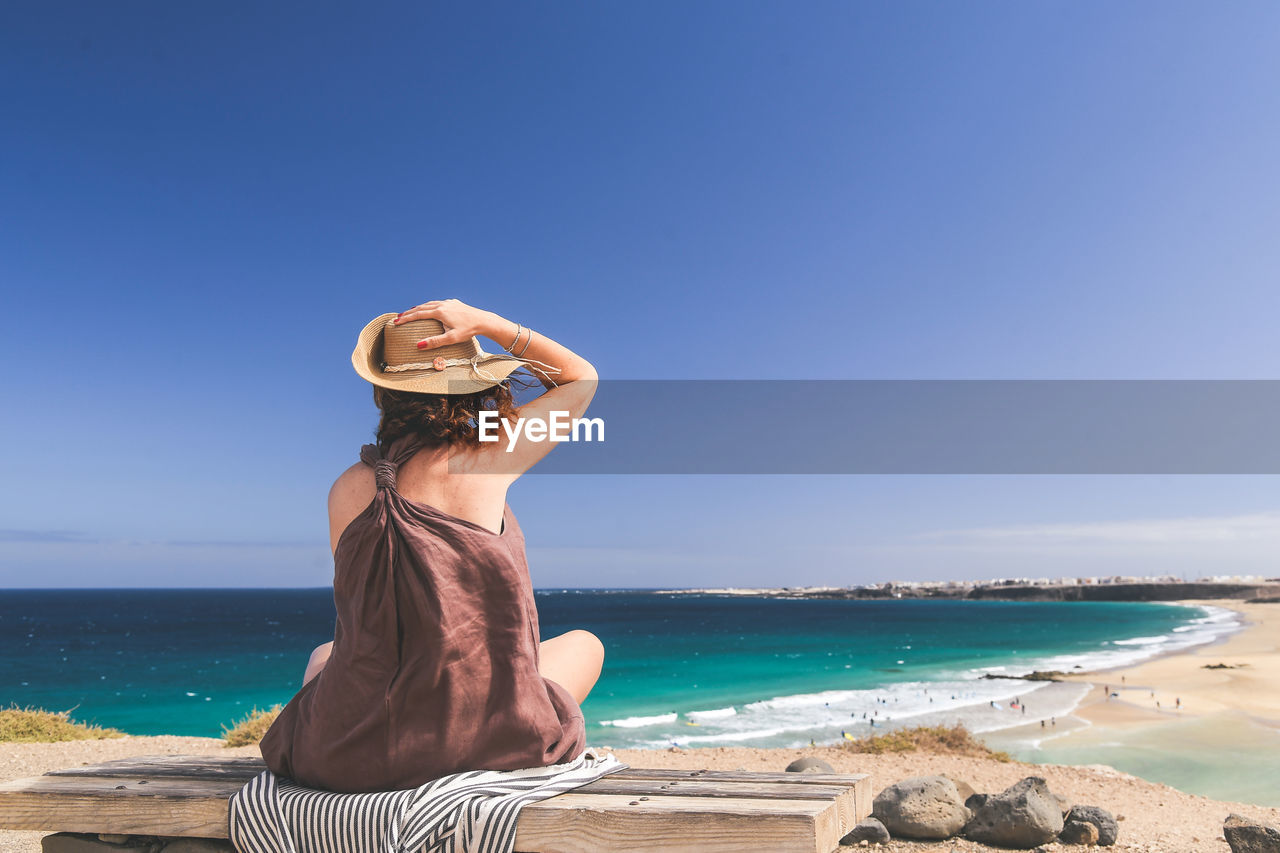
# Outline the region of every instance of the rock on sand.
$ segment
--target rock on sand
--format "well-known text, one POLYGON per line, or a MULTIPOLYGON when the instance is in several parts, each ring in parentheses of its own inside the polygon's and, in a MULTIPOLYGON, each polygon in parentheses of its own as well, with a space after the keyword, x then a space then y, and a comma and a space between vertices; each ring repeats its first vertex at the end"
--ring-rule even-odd
POLYGON ((954 782, 944 776, 910 777, 881 791, 874 799, 872 815, 882 823, 894 837, 931 840, 939 840, 953 837, 964 827, 970 815, 954 782))

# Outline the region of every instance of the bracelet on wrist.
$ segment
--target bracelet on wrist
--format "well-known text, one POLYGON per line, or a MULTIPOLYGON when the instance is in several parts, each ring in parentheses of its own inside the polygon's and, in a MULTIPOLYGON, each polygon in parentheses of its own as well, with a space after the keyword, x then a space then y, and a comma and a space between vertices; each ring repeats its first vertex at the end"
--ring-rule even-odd
MULTIPOLYGON (((518 343, 522 332, 524 328, 521 324, 517 323, 517 327, 515 336, 510 346, 503 348, 509 353, 514 354, 514 349, 518 343)), ((526 342, 526 349, 527 347, 527 340, 526 342)))

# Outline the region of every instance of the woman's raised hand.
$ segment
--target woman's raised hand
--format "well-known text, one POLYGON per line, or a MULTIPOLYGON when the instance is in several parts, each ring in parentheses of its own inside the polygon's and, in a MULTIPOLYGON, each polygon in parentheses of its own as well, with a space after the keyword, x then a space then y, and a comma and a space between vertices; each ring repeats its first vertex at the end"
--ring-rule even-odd
POLYGON ((483 335, 497 341, 496 335, 509 328, 508 338, 516 332, 516 325, 491 312, 468 305, 456 299, 447 299, 423 303, 400 314, 393 322, 397 324, 413 320, 432 318, 441 322, 445 328, 442 334, 426 338, 417 343, 418 349, 430 349, 464 341, 475 335, 483 335))
MULTIPOLYGON (((596 371, 590 363, 567 348, 545 336, 494 313, 468 305, 455 298, 423 303, 398 315, 393 322, 397 324, 419 319, 432 318, 442 323, 445 329, 441 334, 421 339, 417 344, 418 349, 429 349, 464 341, 474 335, 482 335, 497 343, 509 353, 517 340, 523 341, 518 352, 522 359, 553 370, 554 382, 548 373, 534 366, 534 372, 548 388, 585 379, 596 380, 596 371), (517 332, 526 335, 517 339, 517 332)), ((583 396, 578 414, 585 410, 590 397, 589 392, 583 396)), ((573 393, 582 393, 581 387, 573 393)))

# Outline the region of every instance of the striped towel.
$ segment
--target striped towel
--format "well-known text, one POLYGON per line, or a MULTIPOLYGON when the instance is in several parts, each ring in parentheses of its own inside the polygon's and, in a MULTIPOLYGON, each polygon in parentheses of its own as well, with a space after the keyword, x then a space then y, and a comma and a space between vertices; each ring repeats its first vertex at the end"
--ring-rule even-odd
POLYGON ((413 789, 385 792, 347 794, 303 788, 286 779, 278 779, 269 769, 261 773, 230 798, 229 837, 238 853, 477 853, 512 853, 518 814, 523 805, 563 793, 628 767, 611 755, 599 757, 589 749, 573 761, 550 766, 508 771, 469 771, 446 776, 413 789))

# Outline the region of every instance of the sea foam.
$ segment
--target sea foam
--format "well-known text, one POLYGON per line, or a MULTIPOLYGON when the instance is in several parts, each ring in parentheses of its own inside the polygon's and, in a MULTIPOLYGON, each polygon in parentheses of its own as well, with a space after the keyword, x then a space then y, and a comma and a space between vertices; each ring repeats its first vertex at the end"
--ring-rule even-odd
POLYGON ((738 713, 735 707, 730 706, 725 708, 687 712, 684 716, 688 719, 697 722, 705 720, 721 719, 727 717, 734 716, 738 713))
POLYGON ((678 715, 674 712, 650 716, 638 716, 599 722, 601 726, 621 728, 638 728, 675 722, 678 715))

